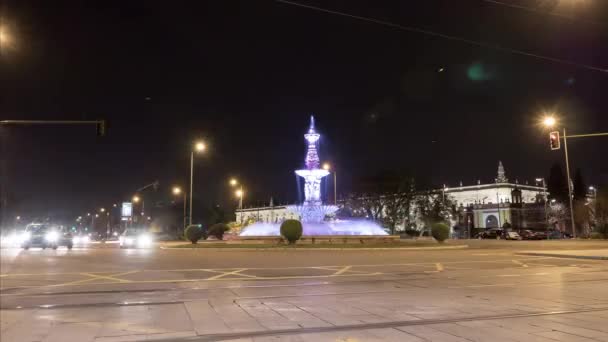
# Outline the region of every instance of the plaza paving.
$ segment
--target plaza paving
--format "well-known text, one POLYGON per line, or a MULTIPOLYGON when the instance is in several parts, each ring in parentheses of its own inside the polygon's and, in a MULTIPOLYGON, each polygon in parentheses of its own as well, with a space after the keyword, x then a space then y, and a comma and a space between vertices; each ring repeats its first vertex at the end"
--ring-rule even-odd
POLYGON ((608 261, 569 258, 567 254, 602 254, 608 247, 606 243, 567 242, 514 244, 508 241, 472 242, 472 248, 460 250, 247 251, 163 250, 122 250, 115 248, 76 249, 69 251, 2 249, 0 256, 0 336, 2 341, 130 341, 153 340, 218 341, 608 341, 608 261), (548 255, 527 255, 519 253, 542 253, 548 255), (562 257, 547 256, 559 252, 562 257))

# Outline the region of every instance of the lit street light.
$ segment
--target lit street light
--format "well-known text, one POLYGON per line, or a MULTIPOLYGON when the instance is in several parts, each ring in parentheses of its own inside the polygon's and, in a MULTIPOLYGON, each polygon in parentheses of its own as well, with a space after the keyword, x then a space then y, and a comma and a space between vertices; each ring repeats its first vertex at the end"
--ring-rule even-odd
POLYGON ((187 215, 186 210, 187 200, 187 196, 186 192, 183 192, 181 188, 177 186, 172 187, 172 191, 173 195, 178 196, 183 193, 183 228, 185 231, 186 227, 186 219, 187 215))
POLYGON ((192 213, 193 201, 193 185, 194 163, 194 152, 198 152, 200 153, 206 150, 206 146, 204 142, 200 141, 196 141, 198 142, 195 142, 194 147, 191 152, 190 175, 190 198, 189 217, 189 223, 191 226, 192 222, 192 217, 193 211, 192 213))
POLYGON ((101 207, 103 208, 100 208, 100 212, 103 212, 101 213, 105 212, 105 208, 101 207))
MULTIPOLYGON (((243 206, 243 201, 244 191, 242 185, 240 185, 239 190, 238 188, 235 192, 235 195, 238 199, 239 197, 239 209, 242 210, 243 206)), ((230 186, 235 187, 240 184, 239 183, 235 178, 231 178, 229 184, 230 182, 230 186)))
MULTIPOLYGON (((334 169, 333 173, 334 179, 334 205, 337 205, 337 173, 334 169)), ((323 167, 324 170, 329 171, 331 170, 331 165, 328 163, 324 163, 322 167, 323 167)))

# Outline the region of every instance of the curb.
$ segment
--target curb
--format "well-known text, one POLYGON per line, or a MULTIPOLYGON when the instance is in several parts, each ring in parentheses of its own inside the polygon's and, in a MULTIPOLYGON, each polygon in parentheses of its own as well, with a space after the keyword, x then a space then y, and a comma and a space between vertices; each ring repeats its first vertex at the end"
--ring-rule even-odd
POLYGON ((550 257, 561 258, 581 259, 594 260, 608 260, 608 256, 603 256, 581 255, 560 254, 548 253, 530 253, 522 252, 520 253, 515 253, 518 255, 540 256, 550 257))
POLYGON ((300 248, 284 247, 262 248, 237 248, 239 247, 231 248, 232 247, 218 248, 213 247, 205 248, 178 248, 161 246, 160 249, 169 250, 194 250, 217 251, 349 251, 369 251, 380 250, 384 251, 391 250, 397 250, 401 251, 408 250, 443 250, 466 249, 470 247, 467 245, 460 245, 458 246, 428 247, 402 247, 386 248, 382 247, 372 248, 330 248, 300 248))

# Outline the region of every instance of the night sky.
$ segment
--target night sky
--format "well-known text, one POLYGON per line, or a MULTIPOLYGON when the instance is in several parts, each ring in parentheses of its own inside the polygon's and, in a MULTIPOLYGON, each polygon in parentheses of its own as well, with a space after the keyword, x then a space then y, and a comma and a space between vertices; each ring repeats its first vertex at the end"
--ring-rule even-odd
MULTIPOLYGON (((1 0, 2 24, 15 37, 11 46, 3 46, 0 74, 0 119, 107 119, 110 123, 107 137, 97 138, 94 127, 1 127, 2 185, 11 202, 10 214, 76 216, 95 208, 128 199, 135 190, 158 179, 161 185, 154 197, 169 200, 171 185, 188 185, 190 145, 198 137, 207 140, 209 151, 195 159, 195 192, 200 206, 219 203, 230 211, 237 204, 227 180, 235 176, 245 184, 245 206, 264 201, 295 202, 298 196, 293 170, 302 166, 305 153, 304 138, 310 114, 314 114, 321 134, 321 157, 337 168, 339 193, 348 193, 361 179, 389 172, 415 175, 421 187, 493 181, 499 159, 504 163, 508 177, 522 181, 547 175, 552 162, 563 161, 563 151, 550 152, 547 133, 537 125, 543 111, 555 110, 571 134, 608 132, 608 74, 411 32, 267 0, 245 1, 51 1, 1 0)), ((602 0, 568 0, 504 1, 535 6, 542 13, 520 10, 478 0, 378 1, 300 1, 304 3, 566 60, 608 69, 608 3, 602 0), (563 19, 546 13, 566 13, 576 19, 563 19)), ((569 142, 572 169, 582 168, 588 184, 608 183, 608 138, 593 138, 569 142)))

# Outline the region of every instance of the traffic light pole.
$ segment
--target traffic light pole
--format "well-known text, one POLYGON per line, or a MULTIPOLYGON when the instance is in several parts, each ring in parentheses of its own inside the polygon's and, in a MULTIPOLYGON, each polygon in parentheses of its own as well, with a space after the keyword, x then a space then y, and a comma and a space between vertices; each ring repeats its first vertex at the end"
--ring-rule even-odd
POLYGON ((96 125, 97 129, 97 136, 106 136, 106 127, 107 123, 106 120, 1 120, 0 125, 96 125))
POLYGON ((570 175, 569 159, 567 143, 567 139, 570 138, 596 137, 601 136, 608 136, 608 132, 575 135, 567 136, 566 132, 566 128, 564 126, 563 131, 564 149, 566 166, 567 178, 568 193, 569 199, 570 213, 572 232, 572 237, 576 238, 575 218, 573 204, 573 188, 570 175))
POLYGON ((574 218, 573 198, 572 191, 572 186, 570 174, 569 160, 567 142, 566 128, 564 126, 563 130, 564 148, 566 165, 567 177, 568 192, 569 198, 570 214, 571 218, 572 236, 574 238, 576 238, 576 230, 574 218))

